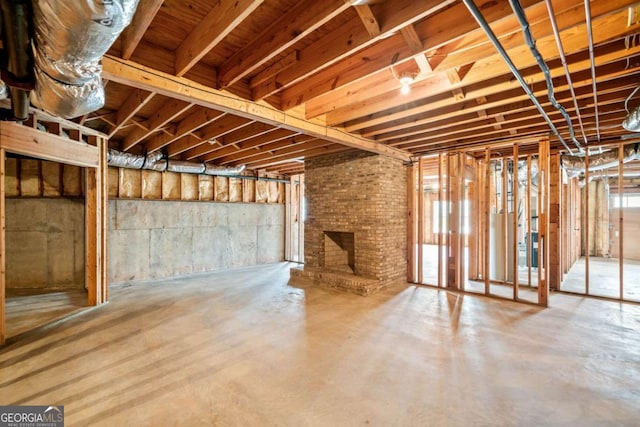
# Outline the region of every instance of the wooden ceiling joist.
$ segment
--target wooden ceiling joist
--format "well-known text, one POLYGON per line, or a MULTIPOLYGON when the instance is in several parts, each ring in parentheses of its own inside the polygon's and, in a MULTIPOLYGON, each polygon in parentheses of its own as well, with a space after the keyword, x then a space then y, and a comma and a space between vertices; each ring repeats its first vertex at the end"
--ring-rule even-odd
POLYGON ((408 153, 378 143, 346 132, 340 129, 328 127, 322 124, 276 110, 266 105, 246 100, 232 94, 219 91, 180 77, 173 76, 150 69, 139 64, 117 58, 108 55, 103 58, 103 72, 106 77, 121 84, 152 90, 167 96, 248 118, 310 135, 354 148, 381 154, 406 161, 410 160, 408 153))
POLYGON ((136 89, 132 93, 118 110, 116 116, 116 120, 108 136, 110 138, 124 126, 127 122, 155 96, 155 92, 142 90, 143 89, 136 89))
MULTIPOLYGON (((349 1, 341 0, 306 0, 299 3, 267 28, 251 42, 238 51, 219 67, 219 87, 224 88, 230 86, 242 78, 248 76, 256 69, 274 58, 324 24, 350 7, 349 1)), ((252 86, 262 84, 265 80, 252 82, 252 86)))
POLYGON ((122 58, 126 59, 130 59, 146 31, 164 2, 164 0, 140 0, 131 23, 123 32, 121 39, 122 58))
POLYGON ((159 128, 163 127, 176 118, 191 108, 193 104, 178 100, 171 100, 153 114, 150 118, 141 123, 143 125, 132 130, 124 139, 122 146, 122 148, 125 152, 129 150, 138 143, 151 135, 159 128))
POLYGON ((187 37, 176 51, 175 68, 175 75, 182 76, 188 71, 203 57, 232 31, 258 7, 265 0, 218 0, 210 12, 187 37))
POLYGON ((379 4, 381 15, 386 16, 378 36, 370 36, 360 21, 360 17, 355 17, 353 22, 348 23, 327 36, 301 50, 300 56, 301 60, 297 66, 284 71, 274 78, 258 86, 252 90, 254 100, 263 99, 310 76, 323 69, 380 40, 385 37, 398 31, 403 27, 434 13, 452 3, 454 1, 446 1, 426 0, 418 2, 411 0, 397 0, 379 4))

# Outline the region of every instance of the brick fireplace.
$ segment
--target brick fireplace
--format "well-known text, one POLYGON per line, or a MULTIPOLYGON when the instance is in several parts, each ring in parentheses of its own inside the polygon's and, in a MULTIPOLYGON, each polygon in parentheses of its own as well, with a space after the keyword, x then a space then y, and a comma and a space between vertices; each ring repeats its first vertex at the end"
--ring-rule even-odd
POLYGON ((364 295, 368 295, 396 282, 406 282, 407 268, 407 206, 406 169, 401 161, 370 153, 352 151, 344 153, 326 155, 305 160, 305 173, 307 217, 305 221, 304 247, 305 257, 305 267, 291 269, 291 281, 310 281, 316 285, 335 288, 364 295))
POLYGON ((324 269, 340 271, 348 273, 355 273, 355 250, 354 233, 348 232, 324 231, 324 269))

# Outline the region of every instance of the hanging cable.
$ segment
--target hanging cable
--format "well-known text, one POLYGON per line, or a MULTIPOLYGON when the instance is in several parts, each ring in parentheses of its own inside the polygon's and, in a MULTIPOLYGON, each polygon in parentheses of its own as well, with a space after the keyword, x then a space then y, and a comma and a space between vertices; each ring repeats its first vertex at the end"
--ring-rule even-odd
POLYGON ((524 90, 536 107, 552 131, 569 153, 573 154, 573 151, 562 137, 557 129, 527 84, 517 68, 492 30, 475 4, 472 0, 463 0, 465 5, 476 20, 496 49, 500 54, 509 68, 524 90))
POLYGON ((554 92, 554 87, 549 68, 536 46, 536 43, 531 32, 529 23, 519 0, 509 0, 510 5, 520 24, 524 35, 525 41, 544 75, 547 86, 548 94, 548 98, 551 103, 562 115, 567 123, 571 140, 578 149, 581 150, 581 146, 575 136, 571 119, 565 108, 556 100, 554 92))

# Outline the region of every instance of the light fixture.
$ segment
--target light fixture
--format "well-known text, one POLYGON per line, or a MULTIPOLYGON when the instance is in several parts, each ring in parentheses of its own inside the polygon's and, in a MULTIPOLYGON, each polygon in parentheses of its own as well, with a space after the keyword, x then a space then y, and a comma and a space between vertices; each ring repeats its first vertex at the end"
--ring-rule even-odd
POLYGON ((399 79, 398 79, 401 85, 401 93, 407 95, 410 91, 410 85, 414 82, 414 78, 413 74, 405 72, 401 75, 399 79))

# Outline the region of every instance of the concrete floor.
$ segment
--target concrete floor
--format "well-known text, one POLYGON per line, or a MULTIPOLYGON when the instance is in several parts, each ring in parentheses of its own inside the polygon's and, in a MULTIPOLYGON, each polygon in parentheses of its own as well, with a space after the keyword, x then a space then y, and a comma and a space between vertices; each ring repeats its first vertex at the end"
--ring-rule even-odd
MULTIPOLYGON (((589 257, 589 295, 602 296, 613 298, 620 298, 620 274, 619 259, 596 257, 589 257)), ((623 265, 623 297, 627 300, 640 302, 640 261, 625 259, 623 265)), ((585 282, 586 272, 585 263, 585 258, 583 257, 577 260, 565 277, 561 286, 561 290, 584 294, 586 291, 585 282)))
POLYGON ((7 329, 6 334, 7 338, 16 337, 37 327, 46 325, 61 318, 83 310, 87 305, 87 292, 83 289, 75 289, 63 291, 46 291, 34 289, 26 290, 19 290, 8 289, 6 303, 6 321, 7 329))
POLYGON ((0 350, 0 403, 5 404, 64 404, 67 426, 277 425, 310 426, 375 425, 379 426, 560 425, 638 425, 640 414, 640 306, 557 294, 550 309, 468 295, 462 296, 424 287, 406 286, 366 298, 314 287, 296 287, 288 285, 290 263, 279 264, 112 288, 110 304, 25 335, 0 350))

